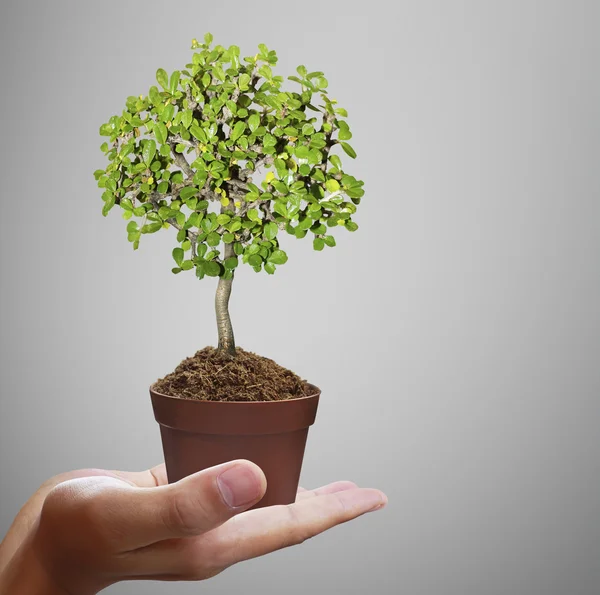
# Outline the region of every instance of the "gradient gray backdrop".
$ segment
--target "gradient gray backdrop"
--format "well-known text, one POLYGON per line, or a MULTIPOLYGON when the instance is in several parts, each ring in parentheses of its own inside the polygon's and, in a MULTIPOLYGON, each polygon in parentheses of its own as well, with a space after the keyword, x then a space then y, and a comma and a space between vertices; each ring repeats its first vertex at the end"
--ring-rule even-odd
POLYGON ((218 43, 240 45, 246 56, 262 41, 280 52, 279 72, 290 74, 299 63, 327 72, 331 92, 348 110, 359 157, 351 171, 366 182, 367 193, 357 217, 359 233, 338 233, 338 248, 315 254, 307 241, 283 238, 291 260, 272 277, 241 269, 236 277, 232 311, 238 342, 293 369, 323 388, 322 407, 309 439, 302 482, 310 487, 344 478, 384 489, 391 499, 387 510, 334 530, 301 546, 235 567, 204 584, 122 584, 107 590, 111 593, 303 594, 496 595, 598 595, 600 591, 600 181, 600 4, 596 1, 481 1, 345 2, 61 1, 3 1, 0 10, 1 193, 0 534, 41 480, 61 471, 86 466, 141 470, 162 460, 159 438, 146 387, 198 348, 214 342, 213 281, 170 273, 173 239, 168 232, 144 239, 137 254, 126 241, 125 224, 115 211, 105 220, 92 172, 104 164, 97 128, 131 95, 147 91, 159 66, 172 70, 188 62, 190 40, 212 30, 218 43))

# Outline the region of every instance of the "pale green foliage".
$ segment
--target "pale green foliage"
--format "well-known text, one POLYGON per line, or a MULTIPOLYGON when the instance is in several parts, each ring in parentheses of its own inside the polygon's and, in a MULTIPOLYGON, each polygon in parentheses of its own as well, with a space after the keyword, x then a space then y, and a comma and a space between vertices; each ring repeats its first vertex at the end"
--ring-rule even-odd
POLYGON ((351 219, 364 193, 362 182, 344 172, 340 156, 332 151, 337 145, 352 158, 357 155, 348 143, 352 135, 345 119, 347 112, 325 93, 328 83, 322 72, 309 72, 301 65, 290 79, 300 86, 296 91, 282 91, 283 78, 273 73, 278 56, 261 44, 257 55, 240 59, 239 47, 211 47, 212 35, 206 34, 204 43, 192 42, 192 62, 183 70, 169 74, 160 68, 156 75, 158 86, 152 86, 147 96, 128 97, 125 109, 100 127, 100 134, 110 138, 101 146, 109 161, 107 169, 94 172, 99 186, 103 191, 103 215, 119 204, 127 223, 128 239, 137 249, 141 236, 172 226, 178 230, 174 272, 195 269, 197 276, 221 276, 229 279, 239 260, 270 274, 288 259, 280 247, 279 236, 282 229, 301 239, 310 232, 315 250, 336 246, 331 230, 341 226, 353 232, 358 227, 351 219), (234 256, 222 257, 221 244, 232 244, 234 256))

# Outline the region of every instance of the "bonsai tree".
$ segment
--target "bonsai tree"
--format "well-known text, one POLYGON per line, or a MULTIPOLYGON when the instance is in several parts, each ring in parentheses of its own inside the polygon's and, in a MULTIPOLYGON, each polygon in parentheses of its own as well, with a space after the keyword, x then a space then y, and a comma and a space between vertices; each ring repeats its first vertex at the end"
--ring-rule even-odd
POLYGON ((258 54, 240 59, 240 47, 212 46, 212 34, 206 34, 203 43, 192 40, 192 59, 185 69, 170 74, 159 68, 156 74, 158 86, 151 86, 147 95, 130 96, 121 115, 115 115, 100 127, 100 134, 109 138, 100 147, 109 160, 106 169, 94 172, 104 200, 102 212, 105 217, 117 204, 126 220, 128 239, 136 250, 143 235, 174 227, 177 231, 173 273, 194 270, 197 278, 218 277, 215 301, 219 351, 233 358, 237 352, 228 307, 235 270, 240 262, 272 275, 288 258, 279 241, 284 231, 298 238, 311 237, 315 251, 335 246, 334 229, 356 230, 358 226, 351 218, 364 193, 363 183, 344 171, 338 148, 350 158, 355 158, 346 111, 327 95, 328 82, 322 72, 309 72, 305 66, 299 66, 295 75, 288 77, 297 87, 293 90, 283 90, 284 78, 274 73, 278 55, 261 43, 258 54))

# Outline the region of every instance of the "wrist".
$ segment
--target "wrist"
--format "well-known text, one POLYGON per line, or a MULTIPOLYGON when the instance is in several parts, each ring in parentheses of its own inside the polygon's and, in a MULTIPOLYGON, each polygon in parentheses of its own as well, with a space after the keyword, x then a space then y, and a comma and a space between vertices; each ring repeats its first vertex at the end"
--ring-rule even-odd
POLYGON ((14 556, 0 574, 0 595, 76 595, 70 593, 57 583, 36 555, 31 544, 25 541, 14 556))

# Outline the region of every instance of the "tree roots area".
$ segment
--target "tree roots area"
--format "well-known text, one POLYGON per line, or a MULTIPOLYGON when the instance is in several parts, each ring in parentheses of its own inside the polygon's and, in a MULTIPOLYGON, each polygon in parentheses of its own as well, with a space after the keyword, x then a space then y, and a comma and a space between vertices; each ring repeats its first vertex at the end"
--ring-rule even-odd
POLYGON ((286 400, 307 396, 311 393, 308 384, 293 372, 279 365, 272 360, 237 347, 237 356, 233 359, 211 347, 205 347, 193 356, 182 361, 174 371, 155 383, 153 389, 161 394, 187 399, 215 401, 265 401, 286 400))

